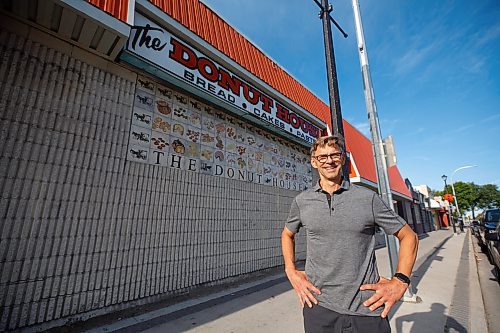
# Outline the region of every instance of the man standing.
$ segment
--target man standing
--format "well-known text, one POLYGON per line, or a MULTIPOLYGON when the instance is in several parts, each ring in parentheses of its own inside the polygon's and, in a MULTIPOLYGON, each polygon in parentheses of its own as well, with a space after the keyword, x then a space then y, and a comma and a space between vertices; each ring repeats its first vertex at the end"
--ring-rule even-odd
POLYGON ((318 138, 311 148, 311 164, 319 173, 319 183, 314 187, 299 194, 294 200, 282 234, 282 248, 287 276, 298 296, 303 309, 305 333, 336 332, 391 332, 387 316, 391 307, 402 297, 410 282, 409 278, 416 258, 418 238, 408 225, 386 205, 375 192, 359 186, 349 184, 348 180, 342 178, 341 171, 346 159, 342 139, 335 136, 327 136, 318 138), (399 239, 400 245, 397 273, 390 280, 379 276, 377 268, 374 248, 376 227, 380 227, 388 234, 393 234, 399 239), (295 266, 295 255, 294 236, 302 227, 306 230, 307 254, 305 271, 298 271, 295 266))

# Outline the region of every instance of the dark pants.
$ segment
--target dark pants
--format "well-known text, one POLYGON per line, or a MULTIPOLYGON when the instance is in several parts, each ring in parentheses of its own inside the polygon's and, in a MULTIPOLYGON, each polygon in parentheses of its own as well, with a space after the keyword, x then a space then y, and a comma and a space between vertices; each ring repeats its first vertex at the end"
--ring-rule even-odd
POLYGON ((306 333, 390 333, 391 329, 387 318, 382 318, 379 316, 360 316, 344 315, 317 305, 316 305, 311 308, 305 306, 303 311, 304 321, 304 328, 306 333))

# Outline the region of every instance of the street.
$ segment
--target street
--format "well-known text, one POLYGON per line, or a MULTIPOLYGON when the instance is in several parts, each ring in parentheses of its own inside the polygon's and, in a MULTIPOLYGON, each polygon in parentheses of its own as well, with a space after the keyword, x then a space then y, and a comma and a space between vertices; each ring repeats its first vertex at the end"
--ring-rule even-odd
POLYGON ((498 315, 500 307, 500 285, 495 278, 493 267, 488 260, 486 254, 482 252, 477 242, 474 239, 473 245, 477 263, 479 280, 484 303, 486 320, 487 320, 488 328, 490 333, 495 332, 500 332, 500 316, 498 315))

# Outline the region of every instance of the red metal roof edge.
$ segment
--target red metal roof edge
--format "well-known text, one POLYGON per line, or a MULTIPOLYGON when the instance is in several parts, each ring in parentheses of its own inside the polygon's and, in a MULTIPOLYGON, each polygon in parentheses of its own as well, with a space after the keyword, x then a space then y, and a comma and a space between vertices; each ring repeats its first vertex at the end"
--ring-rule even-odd
POLYGON ((346 150, 350 152, 356 164, 359 173, 359 177, 363 178, 375 184, 378 184, 375 167, 375 162, 373 156, 372 142, 353 126, 343 119, 344 132, 346 144, 346 150))
POLYGON ((127 23, 129 3, 129 0, 85 0, 89 3, 123 22, 127 23))
POLYGON ((411 193, 407 187, 405 182, 401 175, 397 165, 395 165, 388 168, 388 172, 390 184, 391 189, 401 194, 410 198, 412 198, 412 194, 411 193))
MULTIPOLYGON (((375 162, 373 154, 373 150, 371 141, 353 126, 344 120, 343 122, 346 145, 346 149, 350 152, 355 163, 359 173, 359 177, 371 183, 378 184, 375 166, 375 162)), ((401 175, 397 166, 388 167, 388 173, 391 190, 409 198, 411 198, 411 194, 407 187, 405 182, 401 175)))

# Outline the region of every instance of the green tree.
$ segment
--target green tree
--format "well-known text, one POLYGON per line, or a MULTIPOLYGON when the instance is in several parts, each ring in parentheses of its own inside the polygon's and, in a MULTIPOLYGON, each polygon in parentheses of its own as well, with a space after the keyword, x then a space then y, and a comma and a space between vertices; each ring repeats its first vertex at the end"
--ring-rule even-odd
POLYGON ((478 192, 478 200, 477 207, 483 209, 495 207, 498 207, 500 202, 500 192, 498 189, 497 185, 491 184, 487 184, 482 186, 481 186, 478 192))
POLYGON ((462 213, 470 209, 473 205, 475 199, 474 194, 473 183, 465 183, 460 181, 454 183, 456 197, 457 203, 458 201, 458 206, 462 213))
MULTIPOLYGON (((462 213, 466 211, 472 211, 473 218, 475 218, 474 214, 474 210, 478 208, 482 209, 496 207, 500 207, 500 192, 495 184, 478 185, 473 183, 455 182, 454 185, 458 205, 462 213)), ((435 191, 435 196, 442 196, 447 193, 452 194, 452 189, 449 184, 443 191, 435 191)))
POLYGON ((443 191, 434 191, 434 196, 438 196, 442 197, 447 193, 452 194, 452 189, 450 185, 447 185, 446 188, 445 187, 443 191))
POLYGON ((478 208, 480 197, 481 186, 476 184, 472 183, 472 193, 473 199, 471 203, 471 206, 469 207, 472 213, 472 218, 475 219, 476 219, 475 214, 475 209, 478 208))

